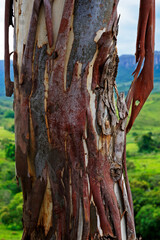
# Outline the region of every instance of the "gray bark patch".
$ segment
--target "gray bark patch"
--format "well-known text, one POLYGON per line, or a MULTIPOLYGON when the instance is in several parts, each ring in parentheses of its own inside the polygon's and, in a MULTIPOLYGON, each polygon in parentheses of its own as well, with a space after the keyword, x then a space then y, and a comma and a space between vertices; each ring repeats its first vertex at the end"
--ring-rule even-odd
POLYGON ((47 48, 46 45, 41 48, 40 49, 36 48, 35 53, 34 71, 35 75, 34 80, 34 90, 32 96, 30 100, 31 104, 31 110, 33 122, 35 129, 36 150, 35 163, 36 175, 37 177, 42 175, 42 170, 43 170, 45 166, 46 160, 48 158, 49 146, 47 132, 45 121, 45 117, 44 98, 44 90, 45 92, 44 83, 44 78, 45 66, 47 57, 47 53, 46 52, 47 48))
POLYGON ((99 0, 90 0, 92 1, 84 0, 77 0, 76 2, 75 0, 74 19, 73 27, 74 35, 74 40, 73 45, 68 64, 67 75, 67 87, 69 87, 71 83, 73 68, 76 62, 78 61, 82 63, 82 72, 83 72, 86 66, 92 59, 95 53, 96 49, 96 44, 94 40, 96 33, 99 29, 103 29, 107 24, 111 15, 111 13, 113 5, 113 1, 99 0))

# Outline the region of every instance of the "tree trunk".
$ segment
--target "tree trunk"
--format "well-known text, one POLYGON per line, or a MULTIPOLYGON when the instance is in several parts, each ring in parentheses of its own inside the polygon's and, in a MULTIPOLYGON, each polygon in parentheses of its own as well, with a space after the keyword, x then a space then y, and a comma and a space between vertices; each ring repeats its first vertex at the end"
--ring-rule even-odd
POLYGON ((118 29, 117 6, 119 0, 42 0, 16 0, 14 4, 14 98, 15 120, 16 150, 16 164, 17 176, 21 181, 24 201, 23 216, 23 224, 24 230, 22 239, 44 239, 69 240, 106 239, 131 240, 136 239, 135 232, 132 200, 126 168, 126 121, 128 113, 123 93, 118 93, 115 80, 117 72, 118 62, 117 50, 116 46, 118 29), (114 91, 117 96, 115 102, 114 91))

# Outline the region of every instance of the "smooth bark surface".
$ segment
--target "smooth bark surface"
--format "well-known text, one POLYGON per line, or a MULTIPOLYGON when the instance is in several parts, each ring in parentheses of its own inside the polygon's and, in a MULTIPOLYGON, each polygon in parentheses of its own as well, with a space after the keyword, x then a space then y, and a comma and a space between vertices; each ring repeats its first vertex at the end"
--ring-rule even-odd
MULTIPOLYGON (((118 66, 117 44, 118 25, 117 8, 118 0, 38 0, 27 1, 23 0, 16 0, 14 4, 14 26, 15 30, 14 43, 14 97, 15 119, 16 151, 16 164, 17 178, 21 179, 24 200, 23 215, 23 224, 24 230, 22 239, 43 239, 70 240, 105 239, 136 240, 132 199, 128 180, 126 164, 126 127, 128 112, 124 93, 118 93, 115 80, 118 66), (116 92, 116 102, 114 96, 116 92)), ((132 89, 128 95, 129 102, 135 96, 132 89)), ((152 24, 153 17, 151 13, 148 24, 152 24)), ((12 1, 7 1, 12 10, 12 1)), ((139 32, 142 26, 139 22, 139 32)))

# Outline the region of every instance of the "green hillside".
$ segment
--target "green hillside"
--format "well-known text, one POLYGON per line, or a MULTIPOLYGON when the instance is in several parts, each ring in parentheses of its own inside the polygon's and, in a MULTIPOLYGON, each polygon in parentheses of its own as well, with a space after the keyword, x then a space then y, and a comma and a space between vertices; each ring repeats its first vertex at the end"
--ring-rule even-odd
MULTIPOLYGON (((135 58, 135 56, 133 55, 123 55, 119 57, 119 61, 118 70, 117 79, 116 79, 119 90, 125 92, 126 95, 128 91, 132 80, 133 80, 133 78, 132 74, 136 67, 135 58)), ((154 62, 154 87, 153 92, 160 92, 160 53, 159 51, 155 51, 154 62)))
POLYGON ((159 131, 160 131, 160 93, 154 93, 156 94, 151 94, 148 99, 140 113, 136 120, 134 127, 133 125, 133 130, 146 132, 147 131, 151 131, 155 133, 159 131))
POLYGON ((8 99, 4 97, 0 97, 0 240, 21 240, 22 230, 21 232, 22 225, 21 221, 22 215, 22 195, 20 186, 17 186, 15 175, 15 160, 14 153, 15 149, 14 138, 14 116, 12 99, 8 99))
POLYGON ((137 236, 142 236, 143 240, 151 239, 152 240, 156 240, 160 239, 160 232, 159 228, 160 220, 160 116, 160 93, 151 94, 140 113, 136 120, 132 129, 127 136, 127 159, 128 173, 133 197, 135 216, 137 236))
POLYGON ((137 151, 138 148, 136 143, 135 140, 135 136, 137 137, 148 133, 152 133, 153 137, 154 138, 158 138, 160 139, 160 98, 160 93, 153 93, 155 94, 151 94, 148 99, 144 105, 133 126, 130 132, 127 136, 127 143, 128 151, 135 152, 133 151, 137 151))
MULTIPOLYGON (((133 82, 133 78, 132 74, 135 69, 135 66, 130 67, 126 68, 122 67, 124 66, 119 66, 118 69, 118 73, 116 81, 117 81, 118 88, 120 92, 125 92, 126 95, 130 87, 132 80, 133 82)), ((153 92, 160 92, 160 69, 155 69, 154 74, 154 87, 153 92)))

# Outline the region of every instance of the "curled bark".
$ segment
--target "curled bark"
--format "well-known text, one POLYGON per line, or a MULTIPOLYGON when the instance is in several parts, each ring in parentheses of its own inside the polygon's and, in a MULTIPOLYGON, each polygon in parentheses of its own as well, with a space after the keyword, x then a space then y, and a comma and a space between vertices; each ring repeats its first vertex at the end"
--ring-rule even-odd
POLYGON ((5 46, 4 44, 5 54, 4 58, 5 60, 5 82, 6 96, 11 97, 13 93, 14 85, 14 84, 10 79, 10 61, 9 44, 9 27, 10 25, 13 26, 12 18, 13 16, 13 0, 6 0, 5 3, 5 27, 4 25, 5 33, 5 42, 4 40, 5 46))
POLYGON ((136 118, 145 102, 153 88, 153 84, 154 62, 154 50, 155 28, 155 0, 150 0, 146 2, 145 0, 141 0, 140 5, 140 13, 139 18, 138 29, 136 49, 136 57, 137 67, 133 74, 134 75, 134 79, 131 86, 126 99, 128 110, 132 101, 132 108, 130 120, 129 120, 127 128, 127 133, 130 130, 136 118), (143 68, 142 66, 143 63, 143 68))

